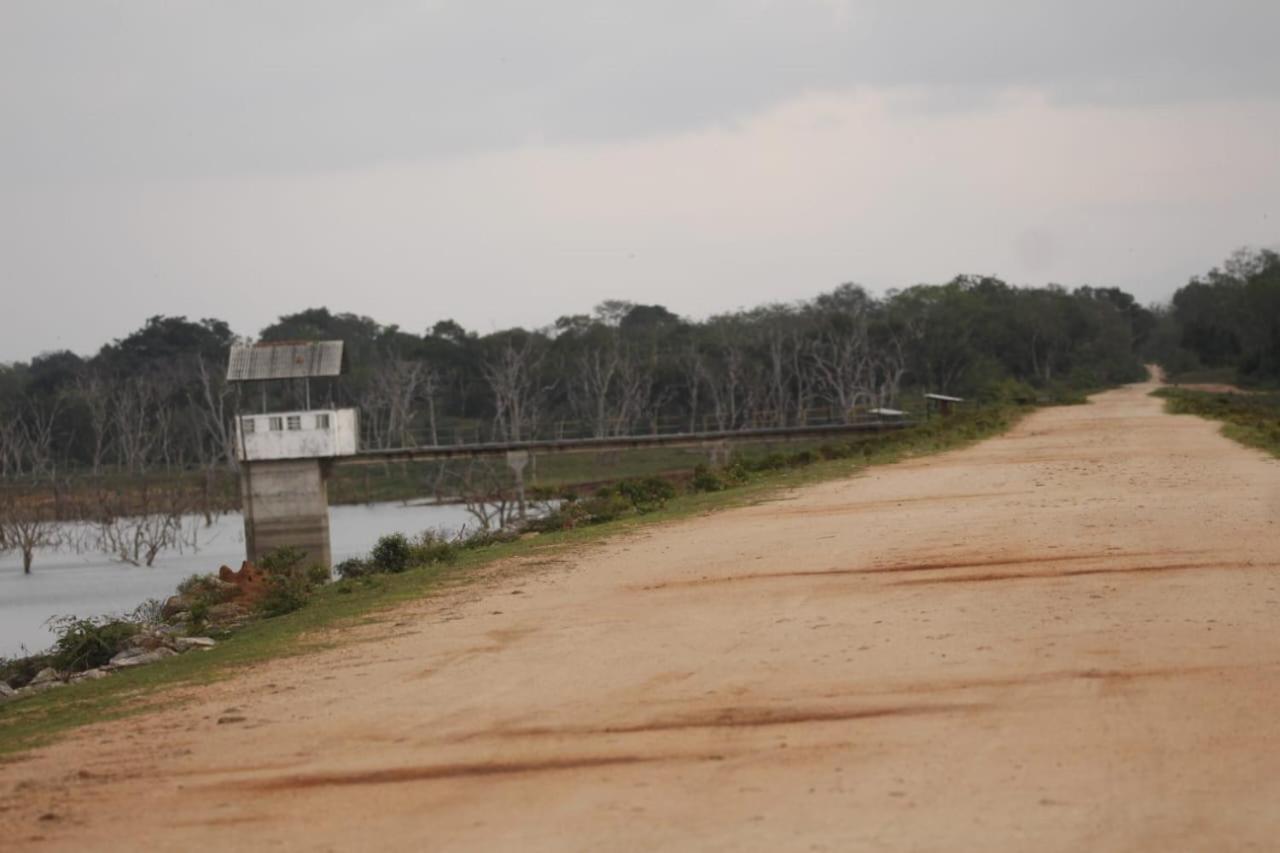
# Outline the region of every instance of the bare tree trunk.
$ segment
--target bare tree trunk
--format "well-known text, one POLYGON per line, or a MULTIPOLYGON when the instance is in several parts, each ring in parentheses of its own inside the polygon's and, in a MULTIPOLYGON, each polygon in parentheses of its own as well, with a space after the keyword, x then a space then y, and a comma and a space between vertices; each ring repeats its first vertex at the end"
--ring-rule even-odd
POLYGON ((218 455, 231 472, 237 469, 237 457, 235 451, 235 433, 232 406, 228 404, 234 399, 235 391, 232 385, 226 382, 221 372, 211 371, 202 356, 197 353, 196 360, 197 373, 200 381, 200 397, 199 404, 192 398, 191 403, 201 414, 200 421, 207 436, 212 440, 218 451, 218 455))
POLYGON ((537 352, 534 336, 528 335, 521 344, 516 345, 508 339, 501 350, 482 365, 483 372, 492 394, 495 408, 495 428, 502 439, 509 441, 520 441, 529 429, 536 425, 539 404, 543 389, 539 388, 537 373, 545 354, 537 352))
POLYGON ((89 416, 89 424, 93 438, 93 444, 91 460, 92 472, 95 477, 99 475, 110 442, 111 412, 111 403, 115 395, 114 382, 97 371, 91 370, 83 373, 75 379, 75 393, 84 404, 89 416))

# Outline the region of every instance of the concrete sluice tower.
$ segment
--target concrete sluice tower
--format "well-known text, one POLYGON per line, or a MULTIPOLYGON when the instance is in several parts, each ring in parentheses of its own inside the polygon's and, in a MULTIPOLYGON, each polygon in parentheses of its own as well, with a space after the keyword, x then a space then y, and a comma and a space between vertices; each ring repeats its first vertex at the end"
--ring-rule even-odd
POLYGON ((260 384, 264 411, 236 415, 236 440, 247 559, 256 562, 278 547, 294 547, 306 552, 308 562, 332 567, 326 482, 332 459, 357 453, 359 440, 359 417, 356 408, 311 408, 310 380, 337 377, 342 371, 343 342, 339 341, 263 343, 232 347, 227 376, 229 382, 260 384), (266 382, 301 382, 305 390, 305 409, 266 412, 266 382))

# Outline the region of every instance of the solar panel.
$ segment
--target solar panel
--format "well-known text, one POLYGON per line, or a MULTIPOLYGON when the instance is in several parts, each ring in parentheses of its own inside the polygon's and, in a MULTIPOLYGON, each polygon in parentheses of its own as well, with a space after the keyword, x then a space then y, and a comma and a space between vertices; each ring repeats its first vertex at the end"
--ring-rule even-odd
POLYGON ((230 353, 227 377, 228 381, 255 381, 338 376, 342 368, 343 341, 300 342, 290 341, 232 346, 230 353))

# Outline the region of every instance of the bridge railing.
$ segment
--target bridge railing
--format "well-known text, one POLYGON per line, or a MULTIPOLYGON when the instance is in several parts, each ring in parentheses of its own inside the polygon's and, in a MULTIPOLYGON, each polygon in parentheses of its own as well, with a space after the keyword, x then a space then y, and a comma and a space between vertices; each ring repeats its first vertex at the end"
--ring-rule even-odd
POLYGON ((492 422, 473 422, 445 425, 437 429, 434 438, 426 425, 418 424, 408 432, 374 441, 368 435, 363 445, 366 450, 413 446, 421 448, 524 442, 571 441, 652 436, 666 436, 812 427, 891 424, 914 418, 909 413, 899 417, 878 415, 862 409, 843 413, 838 407, 824 406, 795 411, 754 410, 748 415, 732 418, 706 414, 693 418, 686 416, 666 416, 642 419, 611 418, 603 422, 563 419, 546 419, 523 425, 519 431, 504 428, 492 422))

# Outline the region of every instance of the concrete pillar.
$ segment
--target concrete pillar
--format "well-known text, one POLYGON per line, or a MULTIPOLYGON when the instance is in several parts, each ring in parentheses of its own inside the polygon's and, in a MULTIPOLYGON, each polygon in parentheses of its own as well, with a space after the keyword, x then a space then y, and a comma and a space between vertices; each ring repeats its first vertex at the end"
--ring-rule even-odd
POLYGON ((327 493, 327 462, 315 459, 242 462, 240 483, 245 526, 246 557, 256 563, 275 548, 291 546, 307 552, 308 563, 331 567, 331 558, 327 493))
POLYGON ((524 476, 524 470, 530 459, 528 451, 520 450, 518 451, 509 451, 506 455, 506 461, 513 472, 517 491, 518 509, 518 517, 522 520, 526 518, 526 506, 524 476))
POLYGON ((729 442, 722 441, 708 445, 708 453, 709 463, 710 467, 726 466, 731 462, 731 451, 729 442))

